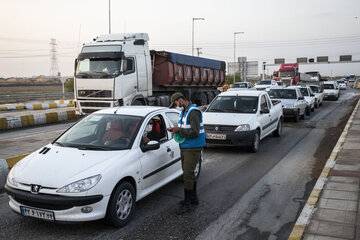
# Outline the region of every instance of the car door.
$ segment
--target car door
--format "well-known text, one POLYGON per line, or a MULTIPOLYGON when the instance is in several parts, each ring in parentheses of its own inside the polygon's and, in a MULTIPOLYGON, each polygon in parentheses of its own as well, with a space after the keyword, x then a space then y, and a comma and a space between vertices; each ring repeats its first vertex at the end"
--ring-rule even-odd
POLYGON ((267 135, 271 126, 270 121, 270 113, 261 113, 262 111, 267 109, 268 110, 270 111, 267 100, 266 99, 264 93, 260 98, 260 108, 259 121, 261 128, 261 134, 260 138, 261 138, 267 135))
POLYGON ((151 187, 160 182, 163 181, 173 173, 172 162, 175 156, 175 140, 169 139, 169 135, 166 129, 167 125, 163 115, 158 113, 159 114, 154 114, 146 118, 140 131, 143 135, 150 120, 156 118, 156 120, 160 120, 160 129, 162 138, 159 141, 159 149, 144 152, 141 148, 141 144, 144 144, 142 140, 139 147, 140 162, 141 164, 141 187, 143 190, 147 188, 151 187))

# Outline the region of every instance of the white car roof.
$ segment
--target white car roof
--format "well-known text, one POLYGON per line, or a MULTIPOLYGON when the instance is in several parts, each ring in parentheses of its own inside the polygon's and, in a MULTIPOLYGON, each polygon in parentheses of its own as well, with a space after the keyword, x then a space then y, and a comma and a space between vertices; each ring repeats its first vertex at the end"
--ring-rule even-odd
MULTIPOLYGON (((150 113, 153 112, 166 109, 171 111, 172 110, 166 107, 152 106, 122 106, 120 107, 116 107, 108 108, 101 110, 97 111, 96 114, 114 114, 115 110, 116 112, 116 114, 123 115, 140 116, 144 117, 150 113)), ((173 111, 176 111, 174 108, 173 111)))
POLYGON ((336 82, 332 81, 325 81, 324 84, 334 84, 336 82))
POLYGON ((235 90, 235 89, 231 91, 227 91, 220 94, 217 96, 259 96, 262 92, 263 91, 246 90, 235 90))

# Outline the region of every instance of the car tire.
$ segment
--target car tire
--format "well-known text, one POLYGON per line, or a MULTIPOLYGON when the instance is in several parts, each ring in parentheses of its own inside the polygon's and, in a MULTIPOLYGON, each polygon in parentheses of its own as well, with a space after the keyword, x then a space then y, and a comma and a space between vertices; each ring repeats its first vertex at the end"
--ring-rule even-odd
POLYGON ((254 153, 258 152, 260 144, 260 134, 259 130, 256 130, 256 131, 253 137, 251 145, 249 147, 249 151, 253 153, 254 153))
POLYGON ((319 105, 316 101, 315 106, 316 109, 317 107, 318 109, 319 105))
POLYGON ((311 111, 310 110, 309 106, 308 108, 307 106, 305 110, 307 116, 308 115, 309 116, 311 111))
POLYGON ((303 120, 305 120, 305 109, 304 112, 301 116, 300 114, 300 118, 303 120))
POLYGON ((311 109, 311 112, 314 112, 315 108, 315 107, 314 105, 311 109))
POLYGON ((276 129, 273 133, 273 136, 277 137, 281 137, 282 131, 282 120, 281 118, 278 122, 277 128, 276 129))
POLYGON ((105 219, 108 224, 115 227, 123 227, 129 223, 133 215, 135 209, 136 197, 135 191, 133 185, 128 182, 121 182, 116 188, 113 192, 111 196, 108 204, 107 211, 105 219))

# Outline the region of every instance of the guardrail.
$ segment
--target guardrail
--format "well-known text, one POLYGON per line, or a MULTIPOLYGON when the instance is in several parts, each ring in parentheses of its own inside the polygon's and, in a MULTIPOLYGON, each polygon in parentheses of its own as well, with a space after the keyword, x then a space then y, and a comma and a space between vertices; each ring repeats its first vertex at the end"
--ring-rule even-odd
POLYGON ((67 92, 69 93, 52 93, 34 94, 23 94, 25 95, 20 94, 10 95, 0 95, 0 100, 13 99, 20 99, 43 98, 47 98, 69 97, 73 97, 75 93, 71 92, 67 92))

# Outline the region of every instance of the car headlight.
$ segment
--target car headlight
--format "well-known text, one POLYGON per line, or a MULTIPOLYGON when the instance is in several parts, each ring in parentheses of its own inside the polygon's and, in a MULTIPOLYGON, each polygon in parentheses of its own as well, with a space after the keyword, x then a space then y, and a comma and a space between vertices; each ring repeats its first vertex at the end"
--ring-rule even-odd
POLYGON ((86 191, 90 189, 96 185, 100 180, 101 179, 101 175, 97 175, 95 176, 94 176, 77 181, 67 185, 56 191, 59 193, 77 193, 86 191))
POLYGON ((294 109, 297 107, 293 105, 283 105, 283 108, 290 109, 294 109))
POLYGON ((18 182, 16 181, 14 176, 13 171, 10 171, 9 175, 8 173, 7 181, 8 185, 17 186, 18 186, 18 182))
POLYGON ((245 131, 250 131, 250 125, 248 124, 243 124, 239 125, 234 131, 236 132, 245 131))

